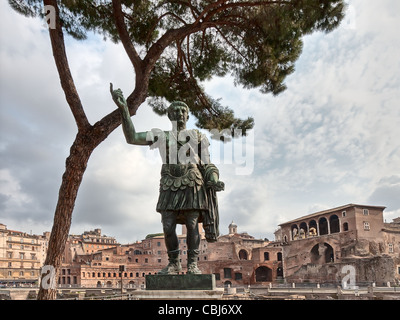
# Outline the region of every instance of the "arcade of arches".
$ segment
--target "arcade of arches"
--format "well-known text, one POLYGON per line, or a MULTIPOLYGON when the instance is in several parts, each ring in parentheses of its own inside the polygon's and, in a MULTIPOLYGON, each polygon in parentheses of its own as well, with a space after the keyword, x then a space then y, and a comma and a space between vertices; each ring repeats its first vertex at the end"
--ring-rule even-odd
POLYGON ((342 231, 348 231, 348 226, 346 222, 341 227, 339 218, 335 213, 328 218, 324 217, 320 217, 319 219, 311 219, 308 223, 304 222, 297 224, 295 223, 291 225, 291 240, 295 240, 308 238, 323 235, 338 233, 342 231))

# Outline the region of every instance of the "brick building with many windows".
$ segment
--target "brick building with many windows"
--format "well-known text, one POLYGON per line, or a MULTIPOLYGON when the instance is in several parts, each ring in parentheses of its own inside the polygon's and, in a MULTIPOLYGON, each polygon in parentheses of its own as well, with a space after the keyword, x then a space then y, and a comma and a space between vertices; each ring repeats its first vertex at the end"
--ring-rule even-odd
MULTIPOLYGON (((208 244, 202 232, 198 265, 202 273, 215 274, 217 286, 265 286, 273 282, 313 282, 339 284, 343 276, 343 267, 350 265, 356 269, 356 279, 358 283, 366 282, 380 285, 400 281, 400 217, 389 223, 383 222, 383 212, 386 207, 350 204, 310 214, 281 224, 275 234, 275 240, 257 239, 245 232, 239 233, 237 225, 233 222, 228 227, 229 233, 219 237, 217 242, 208 244)), ((58 281, 60 287, 90 287, 113 288, 120 287, 122 277, 123 287, 140 288, 145 287, 145 275, 157 273, 169 262, 163 234, 150 235, 143 240, 131 244, 121 245, 114 238, 101 234, 100 228, 77 235, 70 235, 66 245, 58 281)), ((0 283, 10 285, 37 283, 46 254, 49 232, 42 236, 30 235, 23 232, 8 230, 5 225, 0 224, 0 283)), ((178 237, 181 255, 182 273, 186 273, 187 253, 185 226, 178 237)))
MULTIPOLYGON (((350 204, 306 215, 281 224, 275 234, 275 240, 257 239, 245 232, 238 234, 238 226, 233 222, 228 226, 229 233, 219 237, 216 243, 208 243, 202 235, 198 265, 203 273, 215 274, 217 286, 265 286, 272 282, 318 282, 322 284, 339 284, 344 275, 342 271, 344 266, 355 266, 357 283, 375 283, 379 285, 398 282, 400 278, 400 218, 389 223, 383 222, 383 212, 386 207, 350 204)), ((122 275, 124 287, 139 288, 145 286, 145 275, 158 273, 168 262, 163 235, 158 233, 134 244, 121 245, 88 253, 82 249, 77 250, 73 245, 69 247, 70 260, 64 264, 60 274, 59 285, 64 286, 107 287, 119 287, 122 275), (118 271, 121 265, 126 266, 123 272, 118 271)), ((182 273, 186 273, 186 232, 183 226, 182 234, 178 236, 181 253, 182 273)))
POLYGON ((22 286, 37 285, 40 277, 40 270, 43 265, 46 253, 49 236, 48 232, 44 233, 42 236, 29 234, 19 231, 7 229, 6 225, 0 223, 0 284, 4 286, 22 286))
MULTIPOLYGON (((120 287, 121 277, 125 288, 143 288, 145 284, 145 275, 155 274, 163 268, 168 262, 167 252, 162 234, 148 236, 143 240, 132 244, 122 245, 88 254, 74 249, 74 244, 69 245, 68 253, 75 252, 73 259, 65 259, 59 277, 59 285, 67 287, 72 286, 111 288, 120 287), (123 271, 120 271, 120 266, 124 266, 123 271)), ((264 239, 256 239, 246 233, 237 233, 237 227, 233 222, 229 227, 229 233, 220 237, 216 243, 207 243, 202 232, 198 265, 202 272, 215 274, 217 286, 246 286, 252 284, 266 285, 271 282, 282 278, 282 256, 280 247, 275 242, 271 242, 264 239)), ((182 227, 182 234, 178 236, 181 255, 182 274, 186 274, 187 252, 185 227, 182 227)))

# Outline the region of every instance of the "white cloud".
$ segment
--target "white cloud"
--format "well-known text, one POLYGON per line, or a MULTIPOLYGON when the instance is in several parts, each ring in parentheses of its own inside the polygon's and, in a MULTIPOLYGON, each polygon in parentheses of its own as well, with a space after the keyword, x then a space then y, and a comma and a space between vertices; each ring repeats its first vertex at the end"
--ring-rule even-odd
POLYGON ((23 192, 21 190, 20 182, 12 176, 9 170, 5 169, 0 169, 0 194, 3 200, 0 206, 2 212, 6 211, 7 212, 18 211, 25 206, 29 206, 32 201, 31 197, 23 192))

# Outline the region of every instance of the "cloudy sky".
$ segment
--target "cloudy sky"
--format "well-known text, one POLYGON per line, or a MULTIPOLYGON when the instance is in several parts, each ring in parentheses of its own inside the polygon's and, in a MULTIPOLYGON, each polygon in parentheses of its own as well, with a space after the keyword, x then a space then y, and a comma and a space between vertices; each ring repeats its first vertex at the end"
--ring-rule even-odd
MULTIPOLYGON (((227 234, 228 224, 233 220, 238 224, 239 232, 245 231, 256 237, 272 239, 278 224, 316 211, 352 203, 386 206, 384 218, 388 221, 400 215, 400 36, 400 2, 396 0, 349 0, 348 15, 341 27, 329 34, 318 33, 305 37, 303 53, 296 65, 296 72, 286 79, 287 90, 277 97, 235 87, 230 77, 214 79, 205 85, 209 93, 231 107, 242 117, 254 116, 256 125, 248 141, 235 141, 235 151, 245 142, 242 156, 236 154, 219 162, 221 179, 226 183, 226 190, 219 194, 221 234, 227 234)), ((64 98, 54 64, 47 32, 43 21, 25 18, 12 11, 5 0, 0 2, 0 135, 0 222, 13 229, 40 234, 51 229, 58 192, 68 153, 76 133, 75 123, 64 98)), ((126 145, 121 128, 117 128, 93 153, 82 183, 73 215, 71 233, 79 233, 96 228, 124 243, 143 239, 149 233, 161 232, 160 215, 154 210, 157 201, 160 165, 157 156, 146 147, 126 145)), ((82 43, 67 38, 68 57, 75 81, 89 119, 93 123, 115 108, 109 94, 110 81, 127 93, 131 91, 134 82, 132 68, 122 47, 96 36, 82 43)), ((169 119, 155 115, 144 103, 133 120, 139 132, 155 128, 170 129, 169 119)))

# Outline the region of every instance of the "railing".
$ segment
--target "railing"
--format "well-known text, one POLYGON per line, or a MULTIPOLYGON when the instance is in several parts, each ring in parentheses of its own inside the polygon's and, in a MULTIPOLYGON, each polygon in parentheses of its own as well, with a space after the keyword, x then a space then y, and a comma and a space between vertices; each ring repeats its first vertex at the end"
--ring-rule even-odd
MULTIPOLYGON (((387 296, 400 297, 400 287, 375 287, 371 286, 365 287, 356 287, 345 289, 340 286, 334 286, 318 287, 314 282, 313 287, 310 283, 305 286, 296 286, 294 287, 286 285, 259 287, 252 286, 248 287, 233 287, 232 293, 227 290, 224 293, 223 299, 231 299, 239 296, 243 298, 250 299, 280 298, 295 295, 304 296, 303 299, 307 296, 311 295, 320 296, 329 296, 341 299, 348 299, 352 296, 369 299, 380 298, 387 296)), ((81 288, 66 292, 60 288, 58 291, 58 300, 135 300, 140 298, 142 290, 129 291, 121 293, 114 288, 113 291, 100 291, 87 288, 81 288)), ((0 291, 1 294, 10 296, 25 292, 26 296, 32 293, 32 297, 28 297, 28 299, 36 299, 34 292, 37 294, 39 288, 2 288, 0 291)))
POLYGON ((82 297, 76 296, 78 297, 61 298, 57 299, 58 300, 134 300, 134 296, 128 293, 126 294, 122 294, 104 295, 94 296, 82 297))
POLYGON ((384 293, 394 292, 392 293, 396 292, 400 293, 400 287, 373 287, 373 291, 376 292, 386 292, 384 293))

